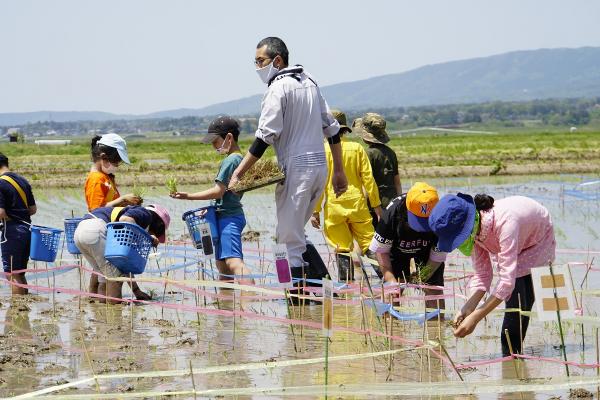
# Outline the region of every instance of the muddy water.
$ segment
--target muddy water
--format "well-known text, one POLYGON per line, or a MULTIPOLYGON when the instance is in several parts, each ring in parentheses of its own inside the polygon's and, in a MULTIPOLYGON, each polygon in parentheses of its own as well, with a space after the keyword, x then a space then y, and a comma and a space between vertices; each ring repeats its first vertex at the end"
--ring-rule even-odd
MULTIPOLYGON (((146 393, 140 397, 159 397, 158 393, 198 390, 198 398, 210 398, 219 395, 236 395, 241 398, 262 398, 270 394, 255 392, 256 388, 286 388, 292 397, 312 398, 324 395, 323 388, 308 389, 324 383, 323 361, 309 362, 325 355, 325 343, 320 330, 312 327, 280 323, 272 318, 288 318, 318 323, 322 320, 320 305, 287 308, 283 299, 257 298, 257 294, 235 291, 235 304, 231 291, 221 290, 218 302, 215 287, 206 287, 196 296, 188 288, 141 281, 142 288, 152 292, 157 301, 147 305, 107 307, 63 292, 53 295, 41 289, 31 296, 11 300, 4 280, 0 287, 0 396, 7 397, 100 375, 177 370, 182 372, 139 378, 117 377, 86 382, 60 392, 49 393, 57 397, 104 393, 111 399, 118 394, 146 393), (308 364, 234 370, 235 366, 259 362, 279 362, 306 359, 308 364), (230 366, 222 371, 200 374, 199 370, 219 366, 230 366), (232 310, 249 313, 235 318, 225 312, 232 310), (191 364, 195 372, 193 381, 187 373, 191 364), (183 308, 200 305, 199 313, 183 308), (225 315, 212 315, 207 312, 223 310, 225 315), (179 309, 168 309, 163 304, 174 305, 179 309), (221 392, 233 388, 240 389, 235 392, 221 392)), ((337 303, 334 308, 334 324, 342 329, 335 332, 329 345, 329 383, 334 397, 391 397, 395 394, 408 393, 407 398, 458 398, 450 393, 460 382, 457 372, 434 355, 439 348, 417 349, 398 340, 387 342, 374 332, 386 332, 406 340, 441 340, 455 364, 500 358, 501 314, 493 314, 467 339, 456 340, 447 324, 431 322, 424 327, 415 322, 379 321, 369 307, 356 301, 352 304, 337 303), (389 355, 346 360, 334 360, 338 356, 391 350, 399 350, 390 359, 389 355), (372 335, 346 330, 370 328, 372 335), (413 391, 428 393, 421 397, 413 391)), ((559 179, 553 177, 483 180, 431 180, 444 193, 463 191, 470 193, 486 192, 498 198, 514 194, 524 194, 536 198, 551 210, 556 226, 560 261, 586 263, 599 254, 597 218, 600 207, 596 198, 600 184, 575 185, 595 178, 566 176, 559 179)), ((465 382, 535 383, 534 378, 563 377, 566 369, 560 364, 532 360, 516 364, 511 362, 483 365, 460 370, 465 382)), ((272 192, 245 195, 244 202, 249 228, 260 233, 260 241, 245 244, 251 269, 257 274, 272 272, 270 256, 260 257, 258 249, 268 248, 274 234, 275 212, 272 192)), ((84 210, 77 191, 40 193, 35 224, 60 226, 63 218, 82 214, 84 210)), ((533 320, 525 342, 525 354, 561 359, 557 325, 533 320)), ((594 325, 586 325, 582 336, 580 325, 565 323, 568 360, 591 363, 596 361, 594 325)), ((144 277, 164 277, 169 266, 196 258, 207 265, 206 277, 210 275, 210 262, 192 251, 160 249, 164 256, 150 262, 144 277)), ((29 282, 35 286, 80 289, 79 269, 63 273, 29 275, 29 282)), ((149 196, 146 202, 161 201, 173 212, 172 239, 186 235, 183 224, 176 216, 199 204, 149 196)), ((500 393, 500 386, 488 392, 465 398, 548 398, 554 395, 569 397, 568 390, 559 388, 544 392, 500 393)), ((168 277, 173 280, 188 281, 201 276, 195 264, 185 268, 170 270, 168 277)), ((461 276, 470 269, 468 261, 453 254, 447 278, 461 276)), ((600 308, 596 297, 583 296, 584 315, 596 316, 600 308)), ((423 309, 423 301, 416 299, 402 303, 406 312, 416 313, 423 309)), ((583 288, 600 288, 599 272, 591 271, 583 288)), ((321 233, 307 227, 308 236, 326 254, 321 233)), ((573 265, 574 286, 579 286, 585 274, 585 266, 573 265)), ((460 307, 464 301, 457 297, 445 303, 449 313, 460 307)), ((596 371, 571 367, 571 375, 594 376, 596 371)), ((447 283, 447 293, 462 294, 462 284, 447 283)), ((64 250, 59 264, 70 265, 76 261, 64 250)), ((257 278, 259 285, 272 289, 273 278, 257 278)), ((419 296, 420 292, 409 288, 405 296, 419 296)), ((281 397, 286 392, 270 392, 271 397, 281 397)), ((83 273, 81 282, 87 282, 89 274, 83 273)), ((180 398, 195 398, 188 392, 180 398)))

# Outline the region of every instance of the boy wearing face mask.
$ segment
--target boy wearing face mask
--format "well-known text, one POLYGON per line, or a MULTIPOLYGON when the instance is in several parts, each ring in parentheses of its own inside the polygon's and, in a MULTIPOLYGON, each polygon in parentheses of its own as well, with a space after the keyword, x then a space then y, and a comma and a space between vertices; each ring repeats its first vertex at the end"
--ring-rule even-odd
POLYGON ((85 194, 88 212, 100 207, 112 207, 132 205, 138 205, 142 202, 140 198, 132 194, 120 195, 115 182, 115 174, 120 163, 123 162, 130 164, 125 140, 116 134, 107 134, 102 136, 96 136, 92 139, 91 146, 92 165, 85 184, 85 194))
MULTIPOLYGON (((212 188, 195 193, 179 192, 174 193, 170 196, 177 199, 198 200, 212 200, 212 205, 216 206, 217 212, 217 225, 220 237, 215 246, 215 253, 216 263, 222 280, 230 280, 226 275, 247 276, 252 273, 245 265, 243 260, 241 235, 246 223, 241 201, 242 196, 227 190, 232 174, 242 161, 242 156, 237 142, 240 131, 238 121, 228 116, 219 116, 209 124, 207 135, 202 139, 202 143, 211 143, 216 152, 226 157, 221 163, 215 180, 215 184, 212 188)), ((253 279, 241 279, 240 284, 254 284, 253 279)))

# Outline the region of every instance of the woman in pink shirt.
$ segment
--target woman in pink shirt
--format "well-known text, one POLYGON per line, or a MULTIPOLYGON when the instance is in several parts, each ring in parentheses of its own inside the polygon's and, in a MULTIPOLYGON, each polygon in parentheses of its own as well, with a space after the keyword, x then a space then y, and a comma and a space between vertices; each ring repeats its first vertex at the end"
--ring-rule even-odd
MULTIPOLYGON (((438 246, 441 251, 449 252, 457 248, 464 254, 471 257, 475 273, 468 286, 472 294, 455 318, 454 336, 464 337, 472 333, 478 323, 502 302, 506 301, 506 308, 520 308, 525 311, 530 311, 535 300, 532 281, 530 272, 531 268, 547 265, 554 260, 556 245, 552 221, 548 210, 538 202, 524 196, 512 196, 494 202, 493 198, 487 195, 476 195, 474 201, 471 196, 459 193, 458 195, 447 195, 442 198, 429 217, 430 228, 439 238, 438 246), (493 274, 491 256, 495 257, 498 278, 495 287, 491 289, 493 274), (491 294, 482 305, 478 306, 487 291, 491 294)), ((521 340, 525 338, 530 317, 522 316, 516 312, 505 313, 501 334, 502 350, 504 357, 511 354, 505 333, 507 329, 514 353, 522 353, 521 340)))

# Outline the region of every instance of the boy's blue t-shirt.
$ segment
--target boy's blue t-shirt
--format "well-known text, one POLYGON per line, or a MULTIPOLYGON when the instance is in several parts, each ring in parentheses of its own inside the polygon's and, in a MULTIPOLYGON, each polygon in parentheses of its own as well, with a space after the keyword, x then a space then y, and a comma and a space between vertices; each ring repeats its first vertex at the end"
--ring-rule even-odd
MULTIPOLYGON (((213 201, 213 203, 217 208, 219 215, 224 216, 233 216, 243 214, 243 211, 241 201, 241 195, 236 195, 230 191, 226 191, 222 198, 213 201)), ((215 179, 215 182, 219 182, 227 187, 234 171, 240 164, 243 158, 240 153, 232 153, 225 158, 220 165, 218 174, 215 179)))

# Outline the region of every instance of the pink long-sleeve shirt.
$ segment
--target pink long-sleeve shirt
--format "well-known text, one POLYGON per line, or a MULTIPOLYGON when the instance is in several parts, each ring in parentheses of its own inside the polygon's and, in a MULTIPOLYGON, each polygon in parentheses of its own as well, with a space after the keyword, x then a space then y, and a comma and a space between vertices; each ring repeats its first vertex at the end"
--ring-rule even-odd
POLYGON ((496 201, 492 209, 480 212, 480 231, 476 237, 472 255, 472 260, 475 273, 469 284, 469 288, 472 292, 477 291, 489 291, 493 277, 492 263, 489 256, 494 255, 497 260, 498 281, 491 295, 503 300, 510 298, 514 288, 516 278, 530 274, 531 268, 546 265, 555 258, 555 249, 556 245, 551 217, 548 210, 537 202, 529 198, 521 196, 513 196, 496 201))

